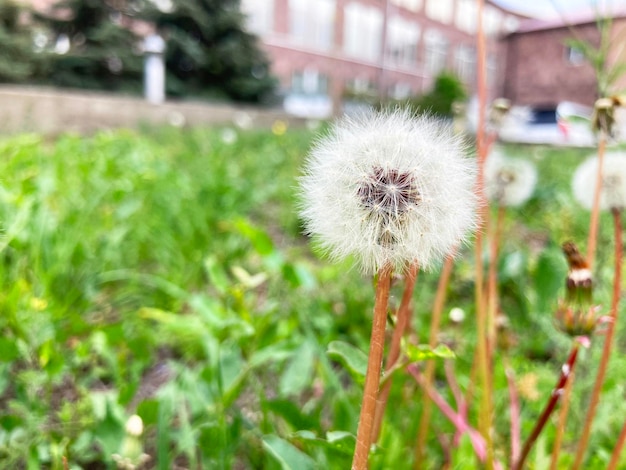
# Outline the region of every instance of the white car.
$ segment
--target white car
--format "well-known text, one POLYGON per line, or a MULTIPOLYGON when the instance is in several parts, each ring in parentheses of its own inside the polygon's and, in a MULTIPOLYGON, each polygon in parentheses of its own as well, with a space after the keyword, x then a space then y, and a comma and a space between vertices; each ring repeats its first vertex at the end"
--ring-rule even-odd
POLYGON ((499 136, 501 140, 507 142, 556 145, 578 147, 592 147, 596 145, 596 140, 591 125, 592 108, 572 102, 561 102, 555 107, 527 107, 513 106, 503 121, 499 136))

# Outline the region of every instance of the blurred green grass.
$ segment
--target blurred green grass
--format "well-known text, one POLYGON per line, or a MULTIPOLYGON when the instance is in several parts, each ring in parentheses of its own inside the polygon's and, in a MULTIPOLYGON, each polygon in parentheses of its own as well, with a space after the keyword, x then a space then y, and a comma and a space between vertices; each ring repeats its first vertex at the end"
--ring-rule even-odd
MULTIPOLYGON (((113 468, 113 454, 128 453, 127 417, 138 412, 146 427, 140 445, 151 458, 147 468, 348 468, 360 401, 360 376, 352 374, 325 353, 330 341, 341 340, 367 351, 373 295, 372 284, 347 262, 337 266, 320 259, 302 234, 296 212, 297 175, 314 136, 310 131, 289 129, 283 136, 264 131, 236 131, 220 129, 151 128, 140 131, 105 132, 89 137, 66 135, 48 141, 34 134, 0 139, 0 331, 0 465, 4 468, 62 468, 67 457, 69 468, 113 468)), ((509 146, 506 153, 533 161, 539 168, 539 183, 534 196, 523 208, 507 212, 505 237, 498 266, 502 309, 509 321, 510 347, 503 352, 527 390, 523 396, 524 435, 528 433, 552 387, 570 342, 553 327, 552 312, 560 294, 566 268, 560 252, 560 243, 572 238, 584 251, 589 215, 575 203, 568 186, 573 170, 591 151, 509 146)), ((372 458, 372 468, 410 468, 412 441, 419 418, 421 393, 406 376, 396 377, 380 446, 372 458)), ((468 387, 474 346, 472 250, 467 246, 459 256, 449 289, 447 308, 462 307, 468 316, 460 325, 445 319, 440 340, 456 351, 455 371, 461 387, 468 387)), ((594 438, 591 468, 602 468, 624 414, 623 357, 614 358, 594 438)), ((563 459, 566 465, 597 363, 597 345, 582 357, 563 459)), ((414 336, 425 344, 438 272, 420 274, 415 295, 414 336)), ((607 306, 612 271, 610 218, 602 216, 597 263, 597 301, 607 306)), ((503 453, 509 444, 505 371, 495 368, 497 444, 503 453)), ((451 426, 437 414, 429 447, 430 468, 439 468, 444 456, 436 434, 452 432, 451 426)), ((475 468, 469 447, 463 444, 456 454, 457 468, 475 468)), ((541 468, 541 446, 549 450, 554 430, 548 428, 537 453, 535 468, 541 468)), ((452 400, 439 374, 442 394, 452 400)), ((624 351, 624 336, 620 334, 617 347, 624 351)))

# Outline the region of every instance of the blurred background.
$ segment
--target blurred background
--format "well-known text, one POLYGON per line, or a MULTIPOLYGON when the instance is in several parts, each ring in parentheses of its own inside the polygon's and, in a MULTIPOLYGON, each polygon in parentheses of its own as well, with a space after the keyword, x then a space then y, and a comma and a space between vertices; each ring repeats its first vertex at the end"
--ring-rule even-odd
MULTIPOLYGON (((452 102, 466 102, 459 114, 469 113, 468 129, 475 127, 477 3, 473 0, 228 0, 214 2, 158 0, 1 0, 0 5, 0 79, 1 83, 113 92, 127 96, 147 94, 148 83, 162 89, 151 101, 214 103, 251 103, 299 117, 320 119, 372 105, 407 102, 440 115, 452 116, 452 102), (158 63, 162 63, 164 77, 159 79, 158 63)), ((585 44, 600 47, 602 32, 596 21, 600 16, 611 19, 605 26, 609 38, 604 69, 609 70, 626 59, 619 38, 626 25, 626 6, 618 3, 494 0, 485 2, 481 19, 487 39, 486 72, 489 101, 503 96, 516 108, 509 116, 502 135, 503 140, 590 145, 593 137, 584 129, 602 84, 593 61, 586 60, 585 44)), ((626 85, 624 77, 618 76, 610 85, 617 90, 626 85)))

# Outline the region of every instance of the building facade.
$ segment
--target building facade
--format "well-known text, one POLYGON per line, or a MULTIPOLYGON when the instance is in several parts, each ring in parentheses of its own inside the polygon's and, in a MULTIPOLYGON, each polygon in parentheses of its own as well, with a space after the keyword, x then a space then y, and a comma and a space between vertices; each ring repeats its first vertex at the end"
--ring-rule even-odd
MULTIPOLYGON (((282 92, 288 97, 326 98, 336 110, 338 104, 358 95, 401 99, 428 91, 437 75, 444 70, 452 71, 464 82, 471 93, 476 87, 476 39, 478 8, 476 0, 242 0, 242 8, 247 17, 249 29, 258 35, 271 60, 273 73, 279 78, 282 92)), ((503 67, 506 53, 497 38, 518 28, 520 16, 487 2, 483 10, 483 24, 488 40, 487 74, 491 97, 500 96, 503 85, 503 67)))
MULTIPOLYGON (((503 95, 516 104, 538 107, 552 107, 563 101, 570 101, 591 106, 598 97, 598 82, 595 70, 579 49, 570 41, 575 38, 598 48, 601 42, 601 34, 598 28, 595 15, 591 12, 565 21, 561 20, 548 21, 530 20, 521 23, 517 31, 510 33, 503 40, 507 51, 503 95)), ((608 58, 606 70, 617 70, 616 66, 626 63, 626 7, 619 11, 613 11, 608 34, 608 58)), ((626 89, 626 74, 613 83, 610 92, 616 92, 626 89)))

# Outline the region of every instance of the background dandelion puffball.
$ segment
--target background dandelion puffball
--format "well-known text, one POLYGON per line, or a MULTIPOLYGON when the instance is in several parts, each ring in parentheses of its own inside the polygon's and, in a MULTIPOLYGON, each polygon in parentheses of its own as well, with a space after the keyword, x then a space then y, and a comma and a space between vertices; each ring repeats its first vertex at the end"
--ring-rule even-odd
MULTIPOLYGON (((626 206, 626 153, 622 152, 612 152, 606 154, 603 161, 602 184, 600 195, 600 209, 605 210, 618 209, 623 210, 626 206)), ((573 193, 577 201, 584 207, 590 210, 592 208, 596 182, 599 161, 597 156, 592 156, 587 159, 576 169, 572 181, 572 187, 573 193)))
POLYGON ((389 263, 397 270, 404 270, 410 263, 417 262, 421 268, 427 268, 444 256, 474 228, 477 200, 474 192, 475 162, 465 157, 462 141, 452 134, 450 127, 428 116, 416 116, 405 110, 396 109, 379 112, 370 111, 354 117, 345 117, 336 122, 328 134, 317 142, 308 155, 303 176, 300 181, 301 197, 301 214, 306 230, 332 258, 340 259, 351 255, 355 256, 364 272, 370 274, 389 263))
POLYGON ((533 194, 537 180, 537 172, 535 166, 530 162, 524 160, 507 157, 498 152, 494 152, 486 159, 485 170, 485 194, 488 200, 495 202, 503 206, 514 207, 520 206, 526 202, 533 194))

